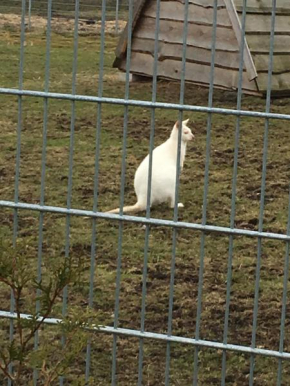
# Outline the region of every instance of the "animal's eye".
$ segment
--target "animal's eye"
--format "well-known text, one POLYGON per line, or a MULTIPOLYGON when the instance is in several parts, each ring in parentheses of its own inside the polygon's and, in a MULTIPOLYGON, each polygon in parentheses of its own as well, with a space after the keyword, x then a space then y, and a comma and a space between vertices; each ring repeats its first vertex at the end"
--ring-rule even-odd
POLYGON ((190 131, 186 130, 185 129, 184 134, 188 134, 189 132, 190 131))

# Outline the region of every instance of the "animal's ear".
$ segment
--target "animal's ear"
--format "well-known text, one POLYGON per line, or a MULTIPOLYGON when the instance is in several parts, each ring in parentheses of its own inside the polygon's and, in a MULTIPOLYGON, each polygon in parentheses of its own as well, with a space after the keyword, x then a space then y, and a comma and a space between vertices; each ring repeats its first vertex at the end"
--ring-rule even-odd
POLYGON ((185 120, 183 122, 184 125, 187 125, 189 121, 189 119, 185 120))
POLYGON ((174 124, 174 129, 178 130, 179 128, 179 121, 176 121, 175 126, 174 124))

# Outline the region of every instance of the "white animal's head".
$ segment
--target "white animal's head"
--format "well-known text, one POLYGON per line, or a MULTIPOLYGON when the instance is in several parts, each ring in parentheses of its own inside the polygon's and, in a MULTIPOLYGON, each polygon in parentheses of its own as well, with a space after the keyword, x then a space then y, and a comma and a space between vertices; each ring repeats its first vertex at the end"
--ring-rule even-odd
MULTIPOLYGON (((189 121, 189 119, 182 121, 182 140, 183 142, 187 142, 192 140, 194 139, 194 135, 192 134, 191 130, 187 125, 189 121)), ((174 126, 173 129, 173 133, 176 135, 178 135, 178 130, 179 132, 180 126, 179 121, 177 121, 174 126)))

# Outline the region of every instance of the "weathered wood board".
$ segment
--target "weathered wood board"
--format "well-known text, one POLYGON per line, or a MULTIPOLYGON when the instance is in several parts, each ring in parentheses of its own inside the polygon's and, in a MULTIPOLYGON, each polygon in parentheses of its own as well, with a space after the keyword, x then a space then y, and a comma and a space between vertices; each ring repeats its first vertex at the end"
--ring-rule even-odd
MULTIPOLYGON (((184 11, 185 7, 182 3, 175 1, 160 1, 160 19, 164 20, 168 20, 179 21, 184 22, 184 11)), ((213 8, 207 8, 201 7, 195 4, 189 4, 187 18, 188 16, 188 23, 195 23, 200 25, 204 25, 213 26, 213 8)), ((217 11, 217 25, 223 27, 232 28, 231 22, 228 16, 226 9, 223 8, 217 11)), ((145 7, 142 13, 143 16, 151 17, 156 19, 157 6, 156 2, 151 1, 145 7)))
MULTIPOLYGON (((116 58, 120 58, 125 54, 127 47, 128 27, 128 22, 123 32, 120 37, 120 39, 118 45, 116 49, 116 58)), ((139 18, 145 3, 146 3, 146 0, 137 0, 134 6, 132 22, 132 31, 133 31, 139 18)))
MULTIPOLYGON (((288 55, 274 55, 273 60, 273 73, 275 74, 279 74, 285 72, 290 72, 290 54, 288 55)), ((267 54, 262 54, 254 55, 253 53, 253 57, 255 64, 258 73, 264 72, 268 72, 269 60, 269 53, 267 54)))
MULTIPOLYGON (((161 61, 167 59, 182 60, 183 52, 183 43, 174 43, 168 42, 158 41, 158 60, 161 61)), ((228 52, 220 51, 215 52, 215 64, 217 67, 234 69, 237 70, 239 69, 239 51, 228 52)), ((186 55, 187 61, 197 62, 207 64, 211 63, 211 50, 202 48, 197 46, 191 46, 187 45, 186 50, 186 55)), ((155 40, 151 39, 142 39, 136 37, 133 41, 132 46, 132 51, 149 54, 154 57, 155 40)))
MULTIPOLYGON (((209 9, 214 7, 214 3, 213 1, 205 0, 189 0, 189 4, 193 4, 197 5, 201 7, 207 8, 209 9)), ((225 7, 224 0, 217 0, 217 8, 220 9, 225 7)), ((184 3, 185 0, 177 0, 179 1, 183 3, 184 3)))
MULTIPOLYGON (((248 0, 247 3, 247 12, 264 13, 271 13, 272 9, 272 0, 248 0)), ((290 1, 288 0, 277 0, 276 5, 276 14, 290 13, 290 1)), ((233 0, 236 7, 237 11, 242 11, 243 5, 244 0, 233 0)))
MULTIPOLYGON (((254 54, 263 53, 261 54, 269 53, 270 45, 270 35, 247 35, 246 37, 251 53, 254 54)), ((276 35, 274 41, 274 52, 278 54, 290 54, 290 35, 276 35)))
MULTIPOLYGON (((243 89, 252 93, 265 92, 267 85, 267 75, 269 60, 272 0, 247 0, 246 37, 244 56, 243 81, 243 89)), ((245 0, 217 0, 217 20, 215 54, 215 86, 229 89, 237 87, 239 62, 241 19, 242 7, 245 0)), ((214 4, 212 0, 189 0, 188 17, 188 27, 186 54, 186 80, 198 84, 205 85, 209 84, 209 78, 212 43, 214 4)), ((161 0, 158 41, 158 77, 180 80, 183 49, 184 11, 184 0, 161 0)), ((133 21, 134 27, 132 45, 131 72, 148 76, 152 76, 156 28, 156 0, 138 0, 139 8, 135 10, 133 21)), ((272 88, 273 92, 290 92, 290 0, 277 0, 273 65, 272 88)), ((117 50, 117 58, 115 63, 121 70, 125 70, 125 55, 126 37, 123 36, 123 45, 119 45, 122 49, 117 50)))
MULTIPOLYGON (((271 22, 272 0, 248 0, 247 5, 247 11, 253 12, 246 15, 246 37, 258 74, 257 83, 260 90, 266 90, 268 82, 268 74, 270 43, 271 22)), ((274 42, 272 86, 272 91, 282 91, 290 89, 290 0, 277 0, 276 7, 275 33, 274 42)), ((234 0, 238 10, 243 1, 241 0, 234 0)))
MULTIPOLYGON (((212 26, 201 26, 192 24, 188 26, 187 44, 192 45, 199 46, 203 48, 211 49, 212 43, 212 26)), ((183 43, 183 23, 179 22, 160 20, 160 25, 159 40, 174 43, 183 43)), ((216 49, 227 51, 237 51, 237 41, 233 30, 225 28, 217 27, 216 32, 216 49)), ((153 39, 155 38, 155 19, 145 17, 141 17, 134 33, 134 37, 153 39)))
MULTIPOLYGON (((272 75, 271 90, 275 92, 276 91, 284 91, 288 90, 290 95, 290 72, 286 73, 285 73, 277 75, 272 75)), ((265 90, 266 92, 268 81, 268 74, 266 73, 260 73, 258 78, 257 79, 258 84, 260 90, 265 90)))
MULTIPOLYGON (((185 77, 187 81, 196 82, 206 84, 210 84, 210 65, 206 65, 197 63, 186 63, 186 70, 185 77)), ((131 56, 131 72, 153 76, 153 68, 154 58, 150 55, 137 52, 133 52, 131 56)), ((166 78, 177 79, 181 78, 182 61, 167 59, 162 61, 158 61, 157 72, 157 76, 166 78)), ((215 68, 214 75, 214 84, 232 89, 237 88, 238 76, 238 71, 229 69, 225 71, 224 69, 219 68, 215 68)), ((255 81, 249 82, 245 73, 243 74, 243 87, 249 90, 257 91, 255 81)), ((125 70, 125 61, 123 61, 121 65, 121 69, 125 70)))
MULTIPOLYGON (((259 34, 264 33, 269 33, 270 35, 271 29, 271 19, 270 15, 258 14, 248 14, 246 17, 246 34, 251 33, 259 34)), ((290 19, 289 15, 285 16, 279 15, 281 16, 276 16, 275 29, 275 33, 285 33, 290 35, 290 19)))

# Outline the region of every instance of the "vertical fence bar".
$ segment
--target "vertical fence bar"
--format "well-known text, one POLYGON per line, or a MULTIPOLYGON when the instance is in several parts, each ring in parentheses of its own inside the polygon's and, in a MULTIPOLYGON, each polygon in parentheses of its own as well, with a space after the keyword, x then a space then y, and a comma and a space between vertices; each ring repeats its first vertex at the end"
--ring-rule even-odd
MULTIPOLYGON (((234 161, 233 170, 232 187, 231 208, 230 227, 234 228, 235 223, 236 201, 237 176, 238 162, 239 143, 240 129, 240 116, 238 116, 236 121, 235 140, 234 161)), ((229 311, 230 305, 230 300, 232 277, 233 244, 234 240, 233 234, 229 236, 229 250, 227 272, 227 282, 226 299, 225 314, 223 338, 223 343, 226 344, 228 339, 229 311)), ((237 106, 237 110, 241 110, 242 96, 242 88, 243 76, 244 60, 245 38, 246 12, 247 4, 247 0, 243 0, 242 26, 241 33, 241 39, 239 57, 240 55, 239 68, 238 87, 237 106)), ((221 385, 225 386, 226 382, 226 350, 224 350, 222 356, 222 376, 221 385)))
MULTIPOLYGON (((260 209, 258 230, 262 233, 263 227, 263 223, 265 199, 266 176, 267 164, 268 139, 269 123, 269 118, 266 118, 265 123, 264 137, 263 152, 262 175, 261 188, 260 209)), ((255 285, 254 306, 253 317, 252 334, 251 347, 255 347, 256 343, 256 334, 258 314, 259 291, 260 281, 261 258, 262 252, 262 240, 259 236, 258 241, 257 255, 256 276, 255 285)), ((275 28, 276 4, 276 0, 273 0, 272 4, 271 25, 270 45, 269 54, 268 79, 267 89, 266 108, 266 113, 270 112, 271 100, 271 85, 272 81, 273 59, 275 28)), ((249 385, 253 385, 254 381, 255 355, 251 355, 250 360, 250 368, 249 385)))
MULTIPOLYGON (((44 98, 44 107, 43 130, 42 159, 41 164, 41 188, 40 205, 44 205, 45 195, 45 176, 46 164, 47 132, 48 110, 48 98, 44 98)), ((49 92, 49 83, 50 61, 51 30, 51 20, 52 0, 48 0, 47 17, 46 45, 45 81, 45 85, 44 88, 45 92, 49 92)), ((43 229, 44 213, 40 211, 39 218, 39 229, 38 250, 37 273, 37 281, 40 282, 42 274, 41 270, 42 260, 43 234, 43 229)), ((35 334, 34 347, 35 351, 38 347, 39 342, 37 330, 35 334)), ((33 374, 33 380, 35 386, 37 382, 38 373, 36 369, 34 369, 33 374)), ((36 303, 36 313, 39 313, 40 307, 39 299, 36 303)), ((37 290, 37 297, 41 296, 40 295, 40 290, 37 290)))
POLYGON ((29 0, 28 9, 28 29, 31 30, 31 16, 32 4, 32 0, 29 0))
MULTIPOLYGON (((286 241, 286 248, 284 268, 283 290, 282 301, 281 319, 280 328, 280 333, 279 352, 283 354, 284 348, 285 326, 286 318, 287 296, 288 285, 289 273, 289 261, 290 243, 286 241)), ((277 385, 280 386, 282 381, 282 372, 283 362, 281 358, 279 358, 278 361, 277 385)), ((289 189, 288 212, 288 216, 287 235, 290 235, 290 189, 289 189)))
MULTIPOLYGON (((169 337, 172 333, 172 325, 173 311, 174 291, 175 269, 176 252, 177 238, 177 230, 178 229, 174 228, 172 238, 172 248, 171 269, 170 273, 169 296, 168 322, 167 325, 167 334, 169 337)), ((186 68, 186 54, 187 46, 188 24, 188 18, 189 0, 185 0, 184 5, 183 43, 182 53, 181 76, 180 90, 180 94, 179 103, 184 105, 185 78, 186 68)), ((175 201, 174 206, 174 213, 173 215, 174 221, 178 221, 178 204, 179 194, 180 172, 181 145, 182 131, 182 125, 183 111, 179 111, 179 118, 178 116, 179 125, 177 149, 176 170, 175 201)), ((167 341, 166 348, 166 355, 165 378, 165 385, 169 385, 170 381, 170 368, 171 348, 170 343, 171 342, 167 341)))
MULTIPOLYGON (((21 147, 21 140, 22 118, 22 97, 18 95, 18 112, 17 135, 17 139, 16 158, 15 181, 14 202, 18 203, 19 197, 19 183, 20 169, 21 147)), ((21 90, 23 89, 24 55, 25 28, 25 0, 22 0, 22 9, 21 26, 20 49, 20 53, 19 76, 19 89, 21 90)), ((16 245, 17 236, 18 230, 18 212, 16 208, 14 211, 13 244, 15 248, 16 245)))
MULTIPOLYGON (((18 111, 17 134, 16 161, 15 170, 15 181, 14 202, 18 204, 19 198, 19 184, 20 170, 21 148, 21 142, 22 120, 22 97, 18 95, 18 111)), ((25 0, 22 0, 21 30, 20 41, 20 52, 19 75, 19 89, 22 90, 23 86, 24 62, 24 53, 25 31, 25 0)), ((13 247, 16 247, 18 231, 18 211, 17 209, 14 210, 13 227, 13 247)), ((9 339, 11 343, 13 341, 14 331, 14 327, 13 322, 14 321, 10 320, 9 335, 9 339)), ((14 312, 15 308, 15 301, 13 292, 11 290, 10 305, 10 312, 14 312)), ((9 373, 11 374, 13 370, 12 362, 8 368, 9 373)), ((10 386, 12 385, 12 381, 9 378, 8 385, 10 386)))
MULTIPOLYGON (((71 209, 72 191, 73 164, 74 148, 74 142, 75 120, 75 101, 72 101, 71 108, 70 140, 69 159, 68 189, 67 198, 67 208, 71 209)), ((72 72, 72 94, 75 95, 76 91, 77 60, 78 52, 78 31, 79 9, 79 0, 75 0, 75 11, 74 34, 73 63, 72 72)), ((66 217, 65 242, 65 258, 69 258, 70 242, 70 216, 69 213, 66 217)), ((63 299, 62 314, 64 318, 67 311, 68 287, 66 286, 63 292, 63 299)), ((60 378, 60 385, 62 386, 64 382, 64 378, 62 375, 60 378)), ((62 343, 64 346, 64 337, 62 337, 62 343)))
MULTIPOLYGON (((100 144, 101 128, 101 121, 102 105, 98 102, 97 109, 96 141, 95 144, 96 148, 95 153, 95 160, 94 183, 94 194, 93 211, 96 212, 98 207, 98 193, 99 171, 100 144)), ((101 32, 101 42, 99 64, 98 96, 102 98, 103 92, 103 83, 104 63, 105 41, 105 33, 106 11, 106 0, 102 0, 102 9, 101 32)), ((93 217, 92 224, 91 249, 90 271, 89 292, 89 307, 92 308, 93 306, 94 277, 95 275, 96 253, 96 231, 97 219, 93 217)), ((85 378, 86 382, 89 382, 90 371, 91 357, 91 340, 89 340, 87 345, 86 354, 86 361, 85 378)))
POLYGON ((115 33, 118 34, 119 30, 119 0, 116 0, 116 7, 115 22, 115 33))
MULTIPOLYGON (((140 331, 144 333, 145 327, 146 296, 147 290, 146 284, 147 280, 148 256, 149 240, 150 229, 149 225, 146 225, 145 235, 143 267, 142 286, 141 315, 141 326, 140 331)), ((152 177, 153 151, 154 144, 155 126, 155 108, 151 108, 151 126, 150 135, 149 154, 149 158, 147 196, 146 218, 150 218, 151 193, 152 177)), ((156 13, 154 51, 153 74, 152 102, 156 102, 157 96, 157 79, 158 57, 159 34, 160 24, 160 0, 157 0, 156 7, 156 13)), ((140 338, 139 345, 139 352, 138 375, 138 386, 142 386, 143 370, 143 338, 140 338)))
MULTIPOLYGON (((203 205, 202 210, 202 224, 205 225, 207 216, 207 198, 208 194, 209 172, 210 153, 211 145, 212 114, 208 113, 207 125, 206 146, 205 174, 204 181, 203 205)), ((203 231, 201 236, 200 257, 199 280, 198 290, 197 311, 196 322, 195 339, 200 339, 200 327, 202 308, 202 301, 203 279, 204 266, 205 240, 205 234, 203 231)), ((208 102, 208 107, 212 108, 213 104, 214 75, 215 61, 216 36, 217 20, 217 0, 214 0, 213 24, 212 35, 211 58, 210 83, 208 102)), ((196 345, 194 352, 194 365, 193 384, 196 385, 198 384, 198 359, 199 349, 196 345)))
MULTIPOLYGON (((118 247, 117 268, 115 298, 114 323, 114 328, 118 328, 120 292, 121 280, 121 270, 122 250, 123 228, 123 223, 121 220, 119 223, 118 247)), ((120 215, 123 215, 124 199, 125 181, 126 165, 127 143, 128 110, 129 110, 128 106, 125 106, 124 113, 123 138, 122 154, 121 175, 120 204, 120 215)), ((125 96, 125 100, 128 100, 129 96, 130 69, 131 59, 132 28, 133 14, 133 0, 129 0, 129 8, 128 31, 127 44, 126 67, 126 73, 125 96)), ((117 353, 117 336, 118 335, 114 334, 113 339, 113 348, 112 369, 112 373, 111 382, 112 386, 116 385, 116 375, 117 353)))

